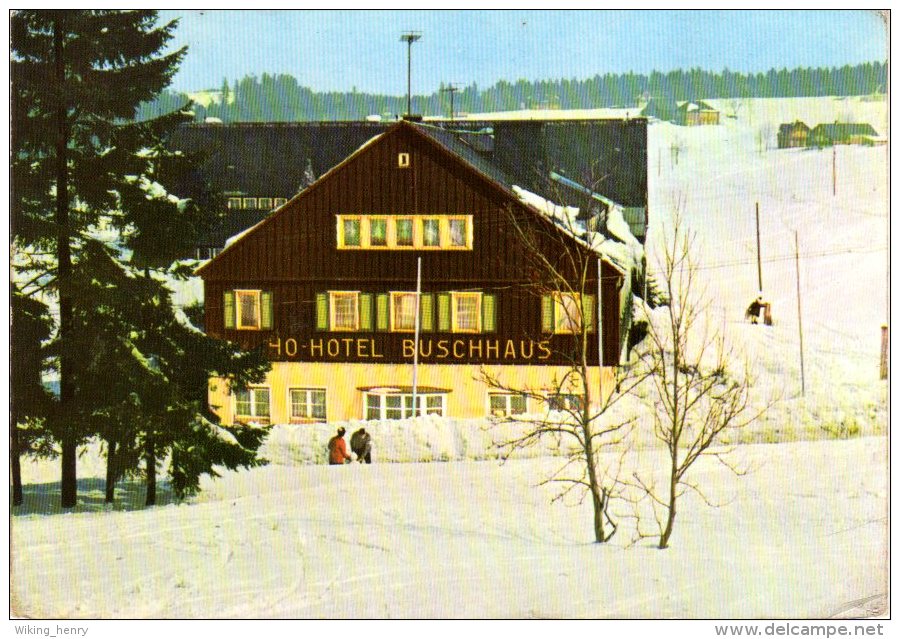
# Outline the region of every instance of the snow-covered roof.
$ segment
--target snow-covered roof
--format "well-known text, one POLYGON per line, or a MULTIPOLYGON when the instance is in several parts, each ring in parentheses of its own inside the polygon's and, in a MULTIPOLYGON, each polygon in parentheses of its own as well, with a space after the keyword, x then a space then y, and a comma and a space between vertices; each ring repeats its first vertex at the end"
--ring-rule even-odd
POLYGON ((599 255, 623 274, 634 269, 640 270, 640 263, 644 254, 643 245, 634 237, 625 221, 620 208, 616 207, 610 208, 607 214, 607 230, 614 238, 606 237, 602 233, 589 230, 583 220, 579 219, 580 208, 557 204, 514 184, 512 188, 522 202, 554 222, 558 228, 582 245, 599 255))

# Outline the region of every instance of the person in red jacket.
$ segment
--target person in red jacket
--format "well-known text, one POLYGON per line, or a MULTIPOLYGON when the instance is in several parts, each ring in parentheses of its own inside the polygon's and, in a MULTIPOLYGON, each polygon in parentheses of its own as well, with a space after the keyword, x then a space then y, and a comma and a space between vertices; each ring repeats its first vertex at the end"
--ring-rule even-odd
POLYGON ((329 456, 329 464, 334 465, 342 465, 351 461, 351 457, 347 454, 346 443, 343 437, 346 431, 343 427, 339 427, 337 431, 337 435, 330 439, 328 444, 329 456))

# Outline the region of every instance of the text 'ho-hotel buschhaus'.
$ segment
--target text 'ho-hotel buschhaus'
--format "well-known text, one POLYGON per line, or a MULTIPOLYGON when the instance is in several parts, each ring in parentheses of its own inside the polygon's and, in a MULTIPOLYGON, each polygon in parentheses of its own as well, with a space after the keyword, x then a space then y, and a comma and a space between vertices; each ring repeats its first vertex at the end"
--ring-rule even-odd
POLYGON ((206 332, 267 353, 273 365, 264 382, 246 390, 230 389, 223 380, 210 380, 209 401, 225 423, 294 423, 411 417, 415 392, 422 414, 466 418, 537 411, 532 399, 486 386, 479 373, 487 369, 510 387, 546 388, 560 406, 579 402, 579 388, 562 391, 550 381, 564 377, 574 353, 577 321, 586 324, 591 384, 610 378, 627 347, 633 293, 645 278, 640 258, 647 228, 647 124, 644 118, 597 120, 551 120, 360 123, 203 124, 184 126, 175 142, 182 149, 204 149, 209 159, 204 170, 226 195, 233 226, 200 248, 210 259, 197 270, 204 283, 206 332), (600 266, 588 271, 582 288, 554 292, 527 254, 537 249, 554 259, 571 251, 590 252, 600 266), (544 201, 579 206, 574 223, 560 224, 544 201), (592 236, 621 250, 596 251, 592 236), (584 308, 583 317, 572 320, 571 308, 584 308), (239 230, 248 227, 225 245, 223 236, 239 230))

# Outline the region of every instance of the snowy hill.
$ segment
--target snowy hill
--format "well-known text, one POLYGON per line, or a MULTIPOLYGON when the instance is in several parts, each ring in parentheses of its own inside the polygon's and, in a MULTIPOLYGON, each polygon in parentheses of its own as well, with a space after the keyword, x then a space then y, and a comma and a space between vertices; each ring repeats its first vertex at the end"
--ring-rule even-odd
MULTIPOLYGON (((739 445, 735 454, 751 472, 741 479, 707 459, 695 469, 720 508, 710 508, 691 492, 683 499, 671 548, 661 553, 643 543, 629 549, 629 523, 606 548, 591 543, 589 505, 572 499, 552 503, 553 487, 534 487, 560 461, 544 448, 500 466, 485 421, 434 420, 372 424, 376 464, 335 468, 322 465, 324 443, 337 425, 278 426, 265 446, 269 466, 204 482, 203 494, 186 504, 175 505, 164 482, 160 507, 141 511, 141 486, 123 482, 116 511, 102 508, 103 460, 92 446, 79 461, 81 503, 74 513, 58 514, 58 462, 23 462, 26 504, 12 516, 11 591, 14 614, 59 617, 629 617, 782 618, 885 613, 887 537, 887 382, 879 379, 880 330, 887 320, 888 188, 887 149, 843 146, 833 150, 774 149, 778 124, 802 118, 809 126, 837 119, 869 123, 886 134, 887 103, 859 98, 748 100, 720 125, 691 128, 656 122, 649 126, 649 262, 651 267, 676 207, 698 237, 701 272, 713 299, 710 317, 749 358, 758 379, 758 401, 779 398, 769 417, 735 441, 788 443, 739 445), (773 304, 774 327, 750 326, 743 311, 757 293, 755 205, 759 202, 764 296, 773 304), (802 396, 794 236, 798 235, 805 386, 802 396)), ((659 468, 663 461, 645 433, 633 463, 659 468)), ((186 304, 203 288, 190 283, 181 286, 179 303, 186 304)))
POLYGON ((725 118, 720 126, 681 127, 665 123, 652 124, 649 135, 650 219, 649 264, 675 209, 680 208, 687 225, 698 237, 700 267, 713 302, 712 321, 721 321, 728 336, 748 352, 762 387, 777 389, 782 399, 767 420, 783 432, 779 439, 806 438, 810 427, 885 432, 887 383, 879 380, 880 327, 887 323, 888 219, 887 148, 881 147, 840 146, 835 149, 774 149, 778 124, 800 118, 812 125, 837 119, 871 123, 880 132, 885 131, 886 103, 858 98, 800 98, 749 101, 736 119, 725 118), (774 310, 774 327, 750 326, 742 314, 757 293, 755 203, 759 203, 763 291, 774 310), (799 271, 806 395, 801 397, 800 335, 794 231, 799 243, 799 271), (760 145, 761 132, 770 136, 760 145), (672 147, 678 148, 676 165, 672 147))
MULTIPOLYGON (((684 496, 671 549, 660 551, 639 545, 629 548, 629 522, 606 547, 591 543, 590 508, 571 499, 552 503, 553 487, 534 485, 559 463, 553 458, 516 461, 407 464, 270 466, 204 483, 204 492, 190 505, 168 505, 137 512, 86 512, 64 515, 14 516, 11 593, 15 613, 35 617, 98 618, 547 618, 800 618, 885 612, 886 472, 856 472, 861 468, 884 468, 887 442, 882 438, 744 446, 740 457, 752 470, 746 478, 737 477, 710 458, 695 469, 720 508, 708 508, 693 492, 684 496)), ((662 456, 654 451, 641 463, 662 464, 662 456)))

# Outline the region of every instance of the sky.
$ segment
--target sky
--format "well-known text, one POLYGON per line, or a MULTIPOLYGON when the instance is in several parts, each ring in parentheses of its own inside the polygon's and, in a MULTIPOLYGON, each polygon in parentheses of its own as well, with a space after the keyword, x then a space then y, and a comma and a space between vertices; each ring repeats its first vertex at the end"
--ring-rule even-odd
POLYGON ((502 79, 509 81, 567 78, 582 79, 605 73, 665 71, 698 67, 709 70, 765 71, 771 68, 826 67, 887 59, 887 31, 879 14, 869 11, 804 10, 796 11, 629 10, 625 11, 479 10, 169 10, 160 12, 163 19, 181 18, 173 46, 189 45, 189 52, 173 82, 172 89, 190 91, 220 87, 223 79, 233 80, 249 75, 288 73, 316 91, 350 90, 397 95, 406 94, 408 46, 399 39, 403 31, 421 31, 421 39, 412 45, 412 93, 429 94, 439 88, 441 82, 465 86, 475 82, 483 89, 502 79))

